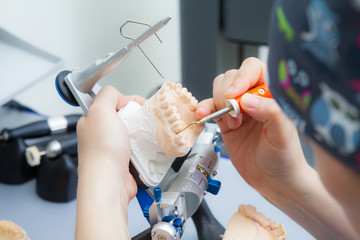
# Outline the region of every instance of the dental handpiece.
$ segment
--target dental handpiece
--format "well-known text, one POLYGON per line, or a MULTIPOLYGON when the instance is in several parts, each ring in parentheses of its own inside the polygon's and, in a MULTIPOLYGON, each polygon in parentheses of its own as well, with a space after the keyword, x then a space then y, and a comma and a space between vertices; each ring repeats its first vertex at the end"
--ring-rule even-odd
POLYGON ((49 141, 40 143, 27 147, 25 151, 25 156, 26 160, 30 166, 36 166, 40 165, 42 157, 45 156, 48 158, 55 158, 63 154, 66 154, 74 157, 77 153, 77 137, 76 133, 72 133, 60 137, 56 139, 52 139, 49 141))
POLYGON ((243 111, 241 107, 241 100, 242 96, 246 93, 249 93, 255 95, 262 96, 260 97, 272 98, 272 96, 268 87, 266 84, 263 84, 251 89, 244 93, 239 96, 238 96, 233 99, 225 99, 226 107, 207 116, 198 121, 192 122, 180 131, 181 132, 190 127, 191 125, 196 124, 204 124, 204 123, 219 117, 227 113, 229 113, 232 117, 236 117, 243 111))
POLYGON ((77 122, 82 115, 76 114, 72 114, 74 115, 70 115, 58 117, 51 117, 45 120, 42 120, 25 125, 17 128, 11 129, 3 129, 0 134, 0 141, 9 141, 18 138, 32 138, 45 136, 50 135, 57 133, 75 131, 77 122))

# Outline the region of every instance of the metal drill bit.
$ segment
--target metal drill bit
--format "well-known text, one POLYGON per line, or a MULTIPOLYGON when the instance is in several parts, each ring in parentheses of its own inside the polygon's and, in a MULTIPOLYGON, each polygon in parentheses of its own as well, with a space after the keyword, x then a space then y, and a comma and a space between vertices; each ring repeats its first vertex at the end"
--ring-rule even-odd
POLYGON ((191 126, 191 125, 198 124, 203 124, 207 122, 223 115, 235 109, 233 107, 231 104, 230 106, 226 107, 207 116, 198 121, 191 122, 190 124, 189 124, 179 132, 179 133, 185 130, 191 126))

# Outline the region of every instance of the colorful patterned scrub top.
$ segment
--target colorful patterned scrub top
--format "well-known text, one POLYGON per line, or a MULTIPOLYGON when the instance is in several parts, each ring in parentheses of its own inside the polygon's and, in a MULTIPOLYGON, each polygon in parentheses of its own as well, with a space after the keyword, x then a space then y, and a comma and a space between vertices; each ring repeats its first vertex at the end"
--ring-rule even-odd
POLYGON ((295 123, 300 131, 304 132, 319 144, 326 150, 351 168, 360 173, 360 52, 360 0, 277 0, 274 6, 270 28, 268 70, 267 80, 272 94, 284 111, 295 123))

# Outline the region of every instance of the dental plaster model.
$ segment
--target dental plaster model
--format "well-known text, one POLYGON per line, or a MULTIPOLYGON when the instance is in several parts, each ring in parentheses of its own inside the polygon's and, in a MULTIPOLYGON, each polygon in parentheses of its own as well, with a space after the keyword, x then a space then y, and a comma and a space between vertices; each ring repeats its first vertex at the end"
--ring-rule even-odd
POLYGON ((0 240, 30 240, 30 238, 28 238, 26 233, 25 230, 24 230, 16 224, 10 221, 5 220, 1 220, 0 223, 0 240))
POLYGON ((131 156, 132 162, 140 175, 141 180, 148 186, 156 186, 161 180, 169 168, 176 157, 181 157, 186 155, 203 129, 203 125, 195 125, 180 133, 180 131, 190 122, 198 120, 195 115, 195 110, 198 104, 198 102, 187 89, 182 87, 181 83, 172 83, 168 82, 163 84, 156 94, 146 101, 145 105, 142 107, 135 102, 131 102, 118 112, 120 116, 127 126, 130 137, 130 143, 132 151, 131 156))
POLYGON ((284 229, 283 225, 276 222, 272 222, 271 220, 266 218, 262 213, 256 211, 255 207, 251 205, 240 205, 238 211, 232 217, 229 222, 222 240, 285 240, 287 236, 286 232, 284 229))

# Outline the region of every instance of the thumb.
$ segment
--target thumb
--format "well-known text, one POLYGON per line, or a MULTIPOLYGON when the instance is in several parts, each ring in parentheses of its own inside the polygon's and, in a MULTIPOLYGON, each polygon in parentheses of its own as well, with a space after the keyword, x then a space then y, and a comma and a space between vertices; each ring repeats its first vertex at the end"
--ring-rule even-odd
POLYGON ((281 109, 274 99, 261 97, 247 93, 242 96, 241 102, 241 106, 246 113, 250 116, 257 121, 261 122, 265 128, 265 132, 266 138, 275 148, 281 149, 285 146, 289 144, 294 144, 288 139, 294 139, 293 137, 297 136, 297 130, 295 126, 281 109))
POLYGON ((244 111, 254 119, 262 123, 270 128, 274 127, 278 127, 283 124, 284 119, 285 115, 282 111, 280 107, 274 99, 266 98, 246 93, 245 92, 241 99, 241 106, 244 111))

